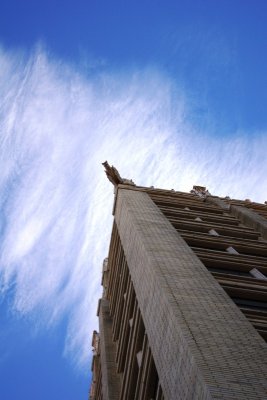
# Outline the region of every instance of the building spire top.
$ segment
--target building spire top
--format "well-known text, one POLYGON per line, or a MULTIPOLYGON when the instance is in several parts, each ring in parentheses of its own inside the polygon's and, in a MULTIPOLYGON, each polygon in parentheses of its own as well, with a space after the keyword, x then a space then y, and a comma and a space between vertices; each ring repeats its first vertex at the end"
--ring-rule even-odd
POLYGON ((105 162, 101 164, 104 166, 107 177, 112 183, 115 187, 116 186, 119 184, 126 184, 130 185, 135 186, 134 182, 132 180, 126 179, 121 177, 118 171, 114 166, 110 166, 108 162, 106 160, 105 162))

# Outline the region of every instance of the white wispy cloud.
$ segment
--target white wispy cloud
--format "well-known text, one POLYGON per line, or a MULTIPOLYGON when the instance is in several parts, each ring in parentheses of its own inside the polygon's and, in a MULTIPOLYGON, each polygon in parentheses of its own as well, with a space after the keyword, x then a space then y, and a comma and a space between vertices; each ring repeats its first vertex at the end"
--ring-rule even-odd
POLYGON ((0 107, 1 197, 1 290, 3 296, 12 284, 15 288, 13 310, 23 315, 34 316, 35 323, 43 327, 52 326, 64 318, 69 322, 65 342, 65 353, 79 366, 87 369, 90 355, 91 332, 97 325, 95 314, 99 295, 102 260, 107 255, 112 219, 113 188, 105 177, 101 164, 106 159, 118 168, 122 176, 133 179, 136 184, 190 191, 193 184, 204 184, 213 193, 263 201, 267 199, 267 165, 265 155, 267 141, 265 133, 255 133, 251 136, 235 133, 226 138, 203 136, 190 122, 190 105, 187 101, 186 94, 179 91, 174 82, 152 69, 130 72, 124 74, 104 73, 87 78, 73 68, 59 61, 52 59, 40 48, 30 55, 0 51, 0 81, 1 103, 0 107))

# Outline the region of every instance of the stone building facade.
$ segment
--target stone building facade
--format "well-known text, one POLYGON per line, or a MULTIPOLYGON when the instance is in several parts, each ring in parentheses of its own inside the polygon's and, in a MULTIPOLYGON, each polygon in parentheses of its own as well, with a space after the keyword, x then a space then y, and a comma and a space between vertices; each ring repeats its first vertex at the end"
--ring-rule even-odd
POLYGON ((99 333, 94 330, 93 339, 94 354, 92 364, 93 378, 89 400, 135 400, 248 399, 267 399, 267 205, 213 196, 204 188, 197 186, 189 193, 134 186, 132 181, 123 180, 115 169, 106 164, 107 175, 115 186, 114 221, 108 257, 103 264, 103 295, 98 305, 99 333))

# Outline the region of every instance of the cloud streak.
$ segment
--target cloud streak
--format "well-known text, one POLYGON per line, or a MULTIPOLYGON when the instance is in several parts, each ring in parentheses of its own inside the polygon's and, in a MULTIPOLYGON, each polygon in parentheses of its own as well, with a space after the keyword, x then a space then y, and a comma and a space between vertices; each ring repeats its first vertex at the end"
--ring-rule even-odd
POLYGON ((102 260, 107 254, 112 218, 113 189, 105 177, 100 164, 107 159, 118 168, 122 176, 133 179, 137 184, 190 191, 193 184, 204 184, 213 193, 263 201, 267 199, 267 168, 264 150, 267 146, 265 133, 256 133, 251 136, 235 133, 227 138, 212 138, 200 132, 190 121, 190 105, 187 101, 186 94, 181 92, 169 78, 152 69, 128 72, 123 75, 106 72, 87 78, 72 67, 52 59, 41 48, 29 55, 0 51, 1 72, 0 79, 1 100, 0 111, 0 130, 1 174, 0 178, 2 219, 1 230, 1 291, 4 296, 10 287, 14 287, 13 311, 25 316, 32 316, 36 324, 43 328, 53 326, 63 320, 67 320, 67 331, 65 341, 65 354, 82 369, 87 368, 90 355, 91 333, 97 323, 95 316, 97 300, 100 294, 100 280, 102 260))

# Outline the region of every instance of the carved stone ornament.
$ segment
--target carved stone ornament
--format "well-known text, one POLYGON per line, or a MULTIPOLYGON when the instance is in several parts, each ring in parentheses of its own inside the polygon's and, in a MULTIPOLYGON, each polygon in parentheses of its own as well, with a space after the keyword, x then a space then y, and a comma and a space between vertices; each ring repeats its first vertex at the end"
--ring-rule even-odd
POLYGON ((105 167, 105 172, 108 178, 112 183, 115 187, 116 186, 119 184, 125 184, 135 186, 135 183, 131 180, 124 178, 121 177, 118 171, 114 166, 110 166, 108 162, 106 160, 105 162, 101 164, 105 167))
POLYGON ((209 191, 205 187, 194 185, 192 190, 189 192, 203 198, 205 198, 210 195, 209 191))

